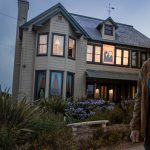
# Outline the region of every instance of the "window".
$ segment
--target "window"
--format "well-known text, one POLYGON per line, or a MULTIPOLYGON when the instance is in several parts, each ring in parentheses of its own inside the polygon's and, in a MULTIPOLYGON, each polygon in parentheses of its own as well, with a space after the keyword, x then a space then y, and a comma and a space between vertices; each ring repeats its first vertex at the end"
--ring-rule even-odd
POLYGON ((129 51, 127 50, 116 49, 116 65, 119 65, 128 66, 129 62, 129 51))
POLYGON ((122 50, 118 49, 116 51, 116 63, 117 65, 121 65, 122 63, 122 50))
POLYGON ((142 52, 141 55, 141 67, 143 64, 147 59, 147 53, 146 52, 142 52))
POLYGON ((63 83, 63 72, 61 71, 51 71, 50 74, 50 89, 49 87, 50 91, 50 95, 53 96, 61 96, 62 95, 63 83))
POLYGON ((132 67, 138 67, 138 52, 134 51, 132 51, 132 67))
POLYGON ((93 60, 93 46, 91 45, 87 45, 87 60, 88 62, 92 62, 93 60))
POLYGON ((76 47, 76 43, 74 39, 70 38, 69 37, 68 50, 68 57, 70 58, 74 58, 75 60, 76 47))
POLYGON ((95 46, 95 55, 94 59, 95 57, 94 61, 97 63, 100 63, 101 58, 100 60, 101 56, 101 47, 97 46, 95 46))
POLYGON ((113 27, 114 26, 110 25, 105 24, 105 34, 107 35, 111 35, 112 37, 113 33, 113 27))
POLYGON ((129 64, 129 51, 128 50, 124 50, 123 53, 123 64, 124 66, 128 66, 129 64))
POLYGON ((88 84, 87 87, 87 97, 94 97, 94 85, 92 84, 88 84))
POLYGON ((42 98, 46 97, 45 96, 45 90, 46 76, 46 71, 36 71, 35 74, 35 90, 34 94, 35 100, 42 98))
POLYGON ((73 97, 74 85, 74 73, 67 73, 66 87, 66 98, 68 98, 73 97))
POLYGON ((115 47, 111 45, 105 45, 104 43, 103 48, 103 63, 106 64, 114 64, 114 55, 115 47))
POLYGON ((48 33, 44 34, 39 34, 38 39, 38 50, 37 55, 47 55, 48 43, 48 33))
POLYGON ((52 46, 53 44, 52 49, 52 55, 57 56, 64 56, 64 52, 65 44, 64 45, 65 41, 65 36, 63 35, 57 34, 53 34, 53 39, 52 46))

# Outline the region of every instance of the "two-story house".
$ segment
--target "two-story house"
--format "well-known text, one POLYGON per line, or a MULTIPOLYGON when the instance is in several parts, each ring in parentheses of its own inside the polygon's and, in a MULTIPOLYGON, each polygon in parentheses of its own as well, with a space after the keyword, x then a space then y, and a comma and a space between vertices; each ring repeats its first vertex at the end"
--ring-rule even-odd
POLYGON ((61 96, 65 99, 71 97, 77 98, 86 97, 91 97, 100 98, 112 101, 119 101, 122 99, 130 99, 134 97, 136 90, 138 75, 139 70, 143 63, 150 55, 150 39, 135 29, 133 26, 119 23, 116 22, 110 17, 105 20, 70 13, 59 3, 27 22, 27 18, 29 3, 25 0, 18 0, 18 25, 15 56, 13 86, 13 98, 21 98, 26 96, 29 101, 33 101, 42 97, 46 97, 56 95, 61 96))

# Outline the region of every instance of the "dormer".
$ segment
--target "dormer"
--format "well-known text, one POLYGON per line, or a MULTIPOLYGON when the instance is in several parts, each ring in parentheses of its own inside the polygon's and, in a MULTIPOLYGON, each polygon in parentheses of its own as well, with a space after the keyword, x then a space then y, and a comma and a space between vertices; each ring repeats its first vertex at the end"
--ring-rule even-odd
POLYGON ((101 33, 103 39, 111 40, 115 40, 115 34, 116 30, 118 27, 116 23, 115 23, 111 17, 108 18, 102 22, 97 26, 97 28, 101 33))

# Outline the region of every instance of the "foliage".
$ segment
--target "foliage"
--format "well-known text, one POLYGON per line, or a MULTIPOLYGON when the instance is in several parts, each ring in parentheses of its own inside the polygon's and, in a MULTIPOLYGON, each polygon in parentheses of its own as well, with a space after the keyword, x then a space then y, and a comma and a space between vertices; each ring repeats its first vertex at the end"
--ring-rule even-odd
POLYGON ((53 96, 49 97, 45 99, 40 100, 39 104, 43 111, 46 112, 51 112, 56 114, 60 113, 62 114, 66 113, 64 111, 67 106, 66 101, 61 98, 61 97, 56 96, 53 96))
POLYGON ((63 114, 57 111, 52 111, 55 109, 50 107, 50 108, 42 106, 40 103, 34 106, 32 106, 28 103, 27 103, 25 99, 20 101, 12 101, 11 97, 9 95, 5 94, 6 95, 0 96, 0 149, 7 150, 17 150, 21 149, 21 146, 24 150, 28 149, 32 149, 36 148, 38 150, 43 149, 45 148, 54 150, 61 149, 67 149, 71 150, 75 149, 74 143, 72 139, 72 134, 71 130, 67 128, 65 123, 63 121, 63 114))

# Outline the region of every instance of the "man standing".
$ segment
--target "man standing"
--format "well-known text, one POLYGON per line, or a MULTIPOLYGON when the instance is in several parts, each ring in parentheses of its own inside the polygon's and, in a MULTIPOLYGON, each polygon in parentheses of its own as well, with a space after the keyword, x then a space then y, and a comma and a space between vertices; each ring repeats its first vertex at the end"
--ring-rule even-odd
POLYGON ((150 102, 150 57, 143 65, 139 73, 138 85, 136 97, 135 95, 135 102, 133 114, 133 117, 130 124, 131 128, 131 138, 132 142, 139 142, 139 138, 142 133, 144 136, 145 142, 144 147, 145 145, 145 150, 150 150, 150 108, 149 104, 150 106, 149 100, 150 102))

